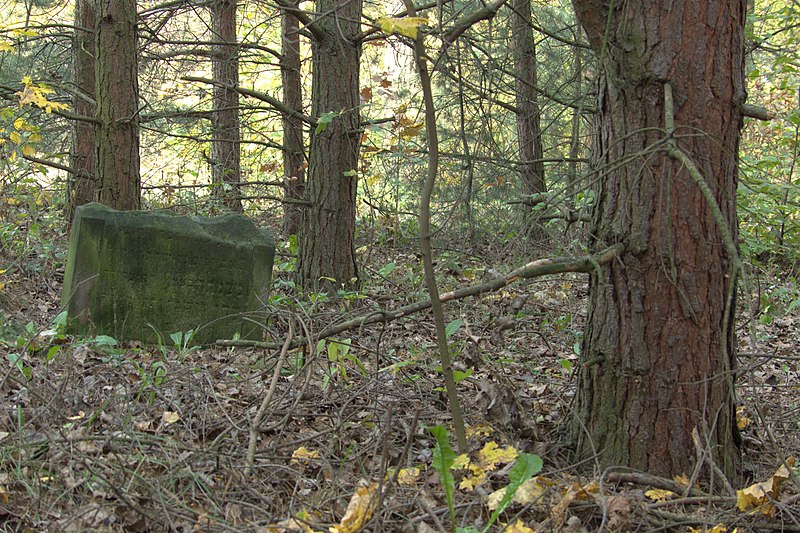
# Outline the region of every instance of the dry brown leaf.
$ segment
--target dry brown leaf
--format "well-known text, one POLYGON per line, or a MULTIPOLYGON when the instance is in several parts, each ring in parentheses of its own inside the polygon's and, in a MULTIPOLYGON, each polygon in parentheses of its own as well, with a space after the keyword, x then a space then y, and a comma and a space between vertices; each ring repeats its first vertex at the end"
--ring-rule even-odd
POLYGON ((373 483, 367 486, 366 482, 362 481, 351 498, 344 516, 341 520, 340 524, 329 528, 329 533, 356 533, 370 520, 377 504, 377 498, 375 493, 379 484, 373 483))

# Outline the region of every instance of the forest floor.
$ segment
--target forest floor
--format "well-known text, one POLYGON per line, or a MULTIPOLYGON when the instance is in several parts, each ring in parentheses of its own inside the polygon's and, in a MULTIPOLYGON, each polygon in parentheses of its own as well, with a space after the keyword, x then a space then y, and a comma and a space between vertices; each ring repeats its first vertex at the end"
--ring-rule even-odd
MULTIPOLYGON (((520 489, 489 531, 800 531, 800 489, 781 466, 787 458, 800 456, 800 333, 798 309, 786 310, 797 289, 775 275, 761 280, 762 295, 753 348, 747 323, 740 321, 740 424, 745 441, 745 482, 733 487, 685 489, 692 471, 669 481, 622 469, 599 470, 590 463, 575 464, 564 443, 575 390, 576 361, 585 312, 587 286, 581 274, 522 281, 496 293, 453 302, 445 306, 457 368, 468 374, 458 385, 469 430, 469 466, 454 471, 454 489, 435 467, 441 451, 428 427, 453 427, 437 366, 433 320, 427 311, 387 323, 363 327, 292 351, 246 347, 114 344, 109 338, 71 339, 52 324, 59 313, 64 247, 55 244, 41 253, 28 246, 24 257, 8 247, 0 251, 0 349, 3 365, 0 369, 0 531, 304 531, 387 531, 410 532, 453 531, 455 527, 483 530, 506 487, 514 480, 513 459, 519 451, 541 456, 544 468, 520 489), (248 458, 251 427, 267 399, 252 457, 248 458), (756 509, 738 510, 739 504, 750 495, 756 509), (448 511, 448 493, 453 494, 453 515, 448 511)), ((425 298, 421 267, 412 247, 387 243, 367 249, 362 275, 367 281, 364 291, 298 303, 288 287, 291 259, 279 255, 267 337, 279 345, 290 335, 310 334, 378 307, 393 309, 425 298)), ((484 248, 441 253, 438 265, 443 290, 477 284, 486 269, 513 270, 501 249, 484 248)))

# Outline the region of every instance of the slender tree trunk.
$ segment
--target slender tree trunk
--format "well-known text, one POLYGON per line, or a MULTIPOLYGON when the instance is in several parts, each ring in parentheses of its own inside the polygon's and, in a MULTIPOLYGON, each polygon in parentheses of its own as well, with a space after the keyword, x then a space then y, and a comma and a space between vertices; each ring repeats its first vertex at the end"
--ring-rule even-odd
MULTIPOLYGON (((573 209, 577 204, 576 192, 578 188, 578 164, 577 160, 580 155, 581 144, 580 143, 580 128, 583 110, 580 105, 573 110, 573 115, 571 121, 571 129, 568 170, 566 194, 570 209, 573 209)), ((573 84, 577 98, 581 98, 582 92, 582 81, 583 77, 582 66, 581 49, 576 47, 574 51, 575 55, 574 59, 573 80, 573 84)), ((580 30, 577 34, 579 41, 580 30)))
MULTIPOLYGON (((512 0, 512 46, 514 58, 517 91, 516 96, 518 141, 521 164, 521 181, 525 197, 530 197, 546 191, 540 123, 540 113, 536 98, 537 70, 535 44, 531 26, 531 0, 512 0)), ((529 240, 536 242, 544 238, 545 233, 531 206, 526 204, 525 233, 529 240)))
POLYGON ((596 155, 597 185, 591 247, 595 251, 620 242, 627 247, 620 260, 599 268, 591 275, 589 313, 583 343, 574 429, 580 455, 587 457, 597 454, 601 466, 622 465, 666 476, 692 472, 696 457, 691 433, 696 429, 719 466, 729 475, 736 474, 740 461, 734 402, 734 330, 735 259, 726 249, 720 227, 696 182, 692 180, 685 166, 666 152, 665 85, 670 84, 674 97, 675 143, 695 162, 720 208, 725 224, 735 238, 738 225, 736 211, 737 161, 741 122, 740 106, 744 101, 743 32, 746 15, 744 0, 661 0, 614 3, 610 13, 607 3, 596 0, 572 0, 577 16, 602 64, 596 155))
MULTIPOLYGON (((282 56, 281 67, 284 104, 295 111, 302 112, 302 89, 299 23, 295 16, 284 10, 282 14, 282 56)), ((305 187, 305 158, 303 132, 303 124, 300 117, 283 115, 283 138, 284 150, 283 154, 285 197, 293 199, 302 199, 305 187)), ((284 214, 282 231, 285 237, 300 232, 302 214, 302 206, 286 203, 284 207, 284 214)), ((288 3, 295 8, 300 4, 295 0, 288 3)))
POLYGON ((98 201, 115 209, 134 210, 140 208, 138 81, 138 61, 136 22, 136 6, 134 0, 95 0, 97 52, 96 61, 96 113, 99 123, 96 133, 96 162, 99 188, 97 192, 98 201))
MULTIPOLYGON (((95 44, 95 13, 93 0, 76 0, 74 11, 75 26, 73 40, 73 64, 75 85, 72 106, 76 114, 92 117, 95 113, 95 59, 96 55, 95 44)), ((68 184, 68 206, 67 219, 69 225, 78 206, 94 201, 96 197, 96 170, 95 127, 94 123, 83 121, 72 121, 72 145, 70 166, 78 171, 70 177, 68 184)))
POLYGON ((237 87, 239 79, 238 70, 238 51, 236 29, 236 19, 237 7, 236 0, 213 0, 211 4, 212 22, 212 40, 224 43, 214 46, 212 54, 212 74, 215 82, 213 92, 212 136, 212 177, 214 196, 230 209, 241 212, 243 210, 239 184, 241 180, 240 155, 239 102, 238 93, 229 87, 237 87))
POLYGON ((317 26, 313 47, 312 115, 321 122, 310 138, 309 169, 305 197, 311 204, 303 213, 299 274, 300 284, 306 289, 350 287, 357 285, 358 278, 354 246, 358 153, 360 137, 359 124, 359 64, 361 45, 359 38, 362 0, 317 0, 317 12, 321 14, 316 22, 317 26))

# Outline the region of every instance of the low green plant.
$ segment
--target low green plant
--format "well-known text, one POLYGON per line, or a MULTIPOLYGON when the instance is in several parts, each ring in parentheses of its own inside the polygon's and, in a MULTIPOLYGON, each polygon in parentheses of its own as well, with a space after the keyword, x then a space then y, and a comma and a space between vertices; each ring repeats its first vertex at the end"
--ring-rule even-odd
POLYGON ((200 349, 200 346, 191 344, 195 334, 195 330, 191 329, 185 332, 178 331, 170 334, 169 337, 172 342, 172 347, 165 344, 161 334, 152 324, 148 324, 151 328, 156 333, 158 349, 164 360, 168 360, 171 350, 175 352, 178 360, 181 361, 186 358, 189 354, 200 349))
POLYGON ((522 453, 518 455, 514 464, 509 471, 509 482, 498 505, 483 528, 479 530, 471 526, 463 528, 456 526, 454 498, 455 482, 452 472, 457 457, 449 442, 449 434, 443 426, 427 428, 434 437, 436 442, 433 450, 432 467, 437 471, 444 492, 453 529, 457 533, 486 533, 497 520, 501 514, 512 502, 515 495, 522 485, 534 475, 541 471, 543 464, 541 457, 532 454, 522 453))
POLYGON ((350 353, 351 343, 351 339, 348 338, 341 341, 332 340, 328 341, 324 340, 320 340, 317 344, 317 354, 321 355, 326 352, 329 365, 322 382, 322 389, 326 391, 330 384, 331 379, 333 379, 338 373, 345 382, 349 382, 349 377, 346 363, 352 363, 357 367, 362 375, 367 376, 367 370, 364 365, 354 354, 350 353))

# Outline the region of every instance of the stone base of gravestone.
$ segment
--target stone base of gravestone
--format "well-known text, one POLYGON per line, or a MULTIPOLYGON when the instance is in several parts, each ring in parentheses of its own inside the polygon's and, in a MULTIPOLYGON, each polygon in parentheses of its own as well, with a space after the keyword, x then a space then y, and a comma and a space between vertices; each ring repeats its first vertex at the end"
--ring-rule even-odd
POLYGON ((261 339, 262 330, 259 324, 265 319, 258 312, 270 286, 274 254, 274 240, 267 230, 259 228, 245 216, 235 213, 209 218, 180 216, 167 211, 116 211, 100 204, 93 203, 78 207, 73 224, 61 305, 68 310, 68 332, 80 334, 105 334, 120 340, 139 340, 149 343, 163 341, 171 345, 170 334, 195 330, 194 344, 204 344, 229 338, 261 339))

